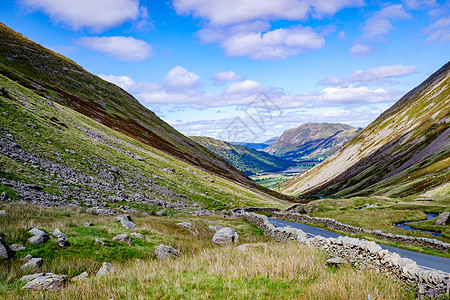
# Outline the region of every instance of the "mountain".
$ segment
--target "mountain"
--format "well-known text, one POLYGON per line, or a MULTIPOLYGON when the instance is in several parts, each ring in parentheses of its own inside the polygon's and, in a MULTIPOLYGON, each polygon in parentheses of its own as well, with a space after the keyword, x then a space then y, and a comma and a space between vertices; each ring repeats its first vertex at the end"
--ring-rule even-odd
POLYGON ((244 146, 257 150, 261 150, 266 148, 271 145, 271 144, 277 140, 277 137, 275 137, 261 143, 255 143, 237 142, 232 142, 229 144, 236 145, 244 146))
POLYGON ((266 149, 263 150, 271 155, 275 155, 287 159, 295 160, 299 161, 304 160, 322 160, 334 153, 343 146, 362 129, 356 128, 349 125, 334 123, 307 123, 298 127, 284 131, 282 135, 266 149))
POLYGON ((143 106, 132 96, 121 88, 98 77, 88 72, 74 62, 59 54, 47 49, 0 23, 0 74, 6 78, 15 82, 46 101, 63 105, 143 144, 158 150, 199 169, 237 183, 262 193, 268 193, 277 197, 282 197, 281 195, 259 186, 237 169, 220 157, 180 133, 159 118, 152 112, 143 106))
POLYGON ((409 92, 357 135, 339 151, 314 168, 300 175, 287 184, 283 190, 285 193, 308 196, 316 194, 323 195, 349 196, 362 195, 386 195, 394 197, 401 197, 418 194, 433 190, 437 193, 448 193, 448 184, 450 177, 450 61, 418 86, 409 92))
POLYGON ((222 141, 207 137, 195 136, 190 137, 190 138, 217 154, 226 159, 227 161, 247 175, 254 175, 263 172, 275 172, 284 170, 296 165, 294 162, 283 159, 245 146, 235 145, 222 141))

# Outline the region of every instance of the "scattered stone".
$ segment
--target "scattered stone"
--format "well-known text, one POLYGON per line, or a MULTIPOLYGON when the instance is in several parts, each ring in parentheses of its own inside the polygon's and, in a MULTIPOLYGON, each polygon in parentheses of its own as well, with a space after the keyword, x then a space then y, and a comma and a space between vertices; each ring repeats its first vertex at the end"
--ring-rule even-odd
POLYGON ((59 228, 56 228, 53 233, 54 236, 58 238, 66 238, 67 240, 67 235, 62 232, 59 228))
POLYGON ((158 258, 160 259, 173 258, 177 258, 179 255, 178 251, 174 248, 170 246, 162 244, 159 244, 161 245, 155 247, 155 252, 158 258))
POLYGON ((85 221, 84 226, 90 227, 88 226, 93 226, 93 223, 89 222, 86 222, 85 221))
POLYGON ((8 212, 4 210, 0 210, 0 216, 9 216, 9 213, 8 212))
POLYGON ((6 191, 3 191, 0 195, 0 200, 2 201, 6 201, 10 199, 10 198, 6 191))
POLYGON ((129 215, 122 215, 117 218, 119 222, 120 220, 121 225, 127 229, 134 230, 136 227, 135 223, 134 223, 129 215))
POLYGON ((118 212, 108 208, 105 208, 97 206, 95 207, 89 208, 85 211, 88 213, 105 216, 113 216, 117 214, 118 214, 118 212))
POLYGON ((133 243, 131 238, 126 234, 122 234, 115 236, 113 239, 113 241, 120 242, 124 242, 130 245, 130 246, 134 246, 134 243, 133 243))
POLYGON ((28 232, 34 235, 34 236, 38 235, 42 235, 46 234, 45 232, 39 229, 35 228, 32 229, 28 232))
POLYGON ((101 240, 96 238, 94 241, 101 246, 104 246, 106 244, 101 240))
POLYGON ((435 201, 433 199, 429 198, 416 198, 412 200, 416 201, 435 201))
POLYGON ((37 269, 41 268, 44 264, 44 260, 41 258, 31 258, 28 262, 21 267, 21 269, 25 270, 26 269, 37 269))
POLYGON ((72 279, 70 280, 75 281, 82 279, 88 278, 89 276, 88 271, 87 273, 86 271, 82 273, 77 276, 72 278, 72 279))
POLYGON ((361 209, 373 208, 377 208, 378 206, 375 204, 370 204, 366 203, 366 205, 365 203, 361 209))
POLYGON ((333 266, 337 266, 345 264, 347 264, 349 263, 345 260, 339 257, 335 257, 328 259, 326 262, 327 265, 333 266))
POLYGON ((439 215, 435 221, 435 225, 446 225, 450 224, 450 212, 444 212, 440 214, 439 215))
POLYGON ((8 253, 6 247, 2 244, 1 237, 0 240, 0 259, 8 259, 8 253))
POLYGON ((46 273, 37 273, 33 274, 27 275, 21 277, 19 280, 22 281, 28 282, 38 277, 41 277, 46 275, 46 273))
POLYGON ((143 234, 135 232, 134 232, 130 235, 137 237, 138 238, 145 239, 145 236, 143 234))
POLYGON ((164 209, 162 210, 161 210, 157 212, 156 211, 156 215, 160 216, 164 216, 167 215, 167 211, 164 209))
POLYGON ((61 237, 57 239, 56 242, 57 245, 63 248, 66 248, 70 246, 71 245, 70 242, 68 242, 67 238, 63 237, 61 237))
POLYGON ((114 272, 115 268, 114 267, 111 263, 104 262, 102 266, 99 270, 96 275, 97 276, 105 275, 109 273, 114 272))
POLYGON ((180 222, 182 223, 177 223, 177 225, 188 228, 189 229, 193 228, 192 227, 192 224, 188 222, 180 222))
POLYGON ((11 251, 19 251, 24 250, 27 248, 23 245, 19 244, 12 244, 8 246, 11 251))
POLYGON ((22 289, 27 290, 42 290, 49 291, 59 289, 63 287, 67 282, 68 280, 68 276, 64 275, 58 275, 51 273, 46 273, 42 276, 38 276, 36 277, 32 280, 27 283, 22 289))
POLYGON ((27 254, 24 258, 22 258, 23 263, 24 262, 28 262, 33 258, 31 254, 27 254))
POLYGON ((40 245, 44 243, 50 239, 49 235, 44 233, 45 234, 40 235, 36 235, 28 239, 28 242, 35 245, 40 245))
POLYGON ((216 231, 219 229, 217 227, 212 225, 208 225, 208 228, 211 230, 216 231))
POLYGON ((229 243, 237 243, 239 238, 238 234, 236 232, 233 228, 229 227, 225 227, 217 231, 216 232, 212 240, 212 242, 218 245, 221 245, 229 243))

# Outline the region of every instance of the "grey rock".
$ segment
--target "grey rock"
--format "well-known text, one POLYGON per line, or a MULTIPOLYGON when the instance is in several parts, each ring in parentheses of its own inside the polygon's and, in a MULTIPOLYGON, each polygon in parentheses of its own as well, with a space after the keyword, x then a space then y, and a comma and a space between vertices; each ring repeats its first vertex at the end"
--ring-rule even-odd
POLYGON ((7 259, 9 258, 8 253, 6 248, 2 243, 0 238, 0 259, 7 259))
POLYGON ((41 290, 50 291, 59 289, 63 287, 68 281, 68 277, 65 275, 58 275, 50 273, 47 273, 43 276, 38 276, 32 280, 27 283, 22 289, 27 290, 41 290))
POLYGON ((213 231, 217 231, 219 229, 217 227, 212 225, 208 225, 208 228, 213 231))
POLYGON ((188 222, 180 222, 182 223, 177 223, 177 225, 190 229, 192 228, 192 224, 188 222))
POLYGON ((4 210, 0 210, 0 216, 9 216, 9 213, 8 212, 4 210))
POLYGON ((174 248, 170 246, 162 244, 159 244, 161 245, 155 247, 155 252, 158 258, 162 259, 171 258, 177 258, 179 255, 178 251, 174 248))
POLYGON ((31 254, 28 254, 23 258, 22 259, 23 262, 27 262, 31 260, 33 258, 31 254))
POLYGON ((10 199, 9 195, 5 192, 7 191, 3 191, 0 195, 0 200, 2 201, 6 201, 10 199))
POLYGON ((38 235, 42 235, 46 234, 45 232, 39 229, 35 228, 32 229, 28 232, 35 236, 38 235))
POLYGON ((96 238, 94 241, 98 244, 102 246, 106 244, 101 240, 96 238))
POLYGON ((412 200, 416 201, 433 201, 433 199, 429 198, 416 198, 412 200))
POLYGON ((8 246, 11 251, 19 251, 24 250, 27 248, 23 245, 19 244, 12 244, 8 246))
POLYGON ((130 235, 137 237, 138 238, 145 239, 145 236, 143 234, 135 232, 134 232, 130 235))
POLYGON ((161 210, 155 213, 158 215, 161 216, 167 215, 167 211, 164 209, 162 210, 161 210))
POLYGON ((450 212, 444 212, 440 214, 439 215, 435 221, 435 225, 446 225, 450 224, 450 212))
POLYGON ((212 242, 218 245, 221 245, 229 243, 237 243, 239 238, 239 236, 233 228, 229 227, 224 227, 226 228, 219 229, 215 234, 212 240, 212 242))
POLYGON ((77 276, 72 278, 72 281, 76 281, 82 279, 88 278, 89 276, 89 275, 86 271, 82 273, 77 276))
POLYGON ((363 205, 362 209, 372 208, 376 208, 379 207, 375 204, 369 204, 367 203, 363 205))
POLYGON ((57 239, 56 242, 57 245, 63 248, 66 248, 70 246, 71 245, 70 242, 68 242, 67 238, 63 237, 61 237, 57 239))
POLYGON ((84 226, 90 227, 88 226, 93 226, 93 223, 89 222, 86 222, 85 221, 84 226))
POLYGON ((58 238, 62 238, 62 237, 67 239, 67 235, 62 232, 59 228, 56 228, 53 233, 54 236, 58 238))
POLYGON ((45 234, 41 234, 43 235, 36 235, 28 239, 28 242, 35 245, 40 245, 44 243, 50 239, 49 235, 45 234))
POLYGON ((134 246, 134 243, 133 243, 131 238, 126 234, 122 234, 115 236, 113 239, 113 241, 120 242, 124 242, 130 245, 130 246, 134 246))
POLYGON ((46 275, 46 273, 37 273, 33 274, 27 275, 21 277, 19 280, 21 281, 25 281, 27 282, 32 280, 38 277, 41 277, 46 275))
POLYGON ((107 274, 115 271, 115 270, 114 266, 110 263, 104 262, 102 266, 97 273, 96 276, 106 275, 107 274))
POLYGON ((97 206, 95 207, 89 208, 85 211, 88 213, 105 216, 112 216, 118 214, 118 212, 108 208, 105 208, 97 206))
POLYGON ((336 266, 339 265, 348 264, 348 262, 346 260, 339 257, 335 257, 328 259, 326 262, 327 265, 332 265, 336 266))
POLYGON ((37 269, 41 268, 44 264, 44 260, 41 258, 31 258, 28 262, 21 267, 21 269, 25 270, 30 269, 37 269))
POLYGON ((127 229, 134 230, 136 227, 135 223, 134 223, 129 215, 122 215, 118 217, 119 222, 120 220, 121 225, 127 229))

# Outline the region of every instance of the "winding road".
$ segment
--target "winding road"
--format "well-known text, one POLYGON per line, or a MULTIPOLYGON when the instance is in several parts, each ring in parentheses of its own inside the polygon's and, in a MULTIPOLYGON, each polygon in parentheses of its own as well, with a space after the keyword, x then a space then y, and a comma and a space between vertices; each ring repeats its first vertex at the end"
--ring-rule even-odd
MULTIPOLYGON (((414 260, 420 267, 427 269, 437 270, 441 270, 445 272, 450 274, 450 258, 435 256, 402 249, 385 245, 379 244, 382 248, 397 253, 401 256, 414 260)), ((311 226, 299 223, 288 221, 271 218, 268 219, 274 226, 279 227, 290 227, 297 228, 302 230, 306 233, 308 237, 313 237, 319 235, 328 238, 330 237, 335 238, 342 235, 329 231, 311 226)))

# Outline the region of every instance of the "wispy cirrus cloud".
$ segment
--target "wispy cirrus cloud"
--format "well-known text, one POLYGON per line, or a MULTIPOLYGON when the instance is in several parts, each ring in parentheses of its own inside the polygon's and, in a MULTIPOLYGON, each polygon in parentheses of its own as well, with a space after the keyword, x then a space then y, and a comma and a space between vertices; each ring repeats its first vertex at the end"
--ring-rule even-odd
POLYGON ((406 19, 410 19, 411 15, 406 12, 402 4, 393 4, 383 8, 375 13, 371 18, 367 19, 363 27, 363 38, 368 38, 383 37, 389 33, 393 28, 392 21, 397 20, 406 19))
POLYGON ((109 55, 118 60, 129 61, 141 61, 145 60, 150 57, 152 52, 152 48, 149 44, 142 40, 136 39, 132 37, 116 36, 110 37, 84 37, 77 40, 76 43, 81 46, 85 47, 98 52, 105 53, 109 55))
POLYGON ((438 42, 445 42, 450 40, 450 16, 446 16, 439 19, 435 22, 424 29, 424 33, 428 34, 428 38, 426 40, 427 43, 438 42))

